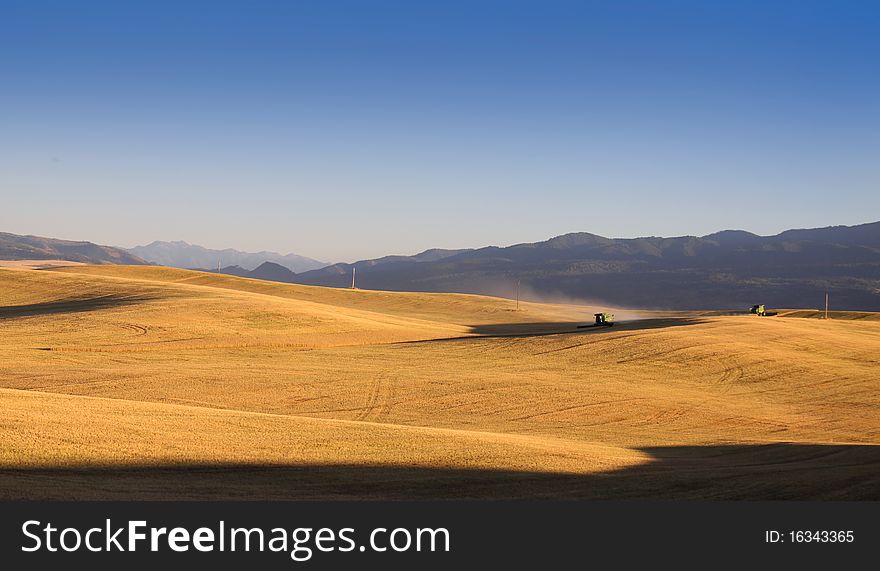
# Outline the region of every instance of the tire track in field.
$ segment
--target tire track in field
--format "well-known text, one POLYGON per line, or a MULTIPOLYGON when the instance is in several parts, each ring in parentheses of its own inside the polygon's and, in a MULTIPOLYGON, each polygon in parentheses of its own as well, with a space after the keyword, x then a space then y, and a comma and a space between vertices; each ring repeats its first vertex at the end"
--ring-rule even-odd
MULTIPOLYGON (((703 389, 705 394, 696 402, 684 403, 671 407, 658 410, 643 420, 643 425, 669 424, 684 419, 692 414, 708 408, 713 398, 724 397, 731 394, 735 388, 745 376, 745 369, 740 363, 740 357, 735 355, 724 355, 713 353, 708 359, 708 366, 716 364, 720 366, 720 373, 716 378, 713 374, 708 376, 709 382, 703 389)), ((665 358, 677 353, 683 349, 689 349, 694 346, 688 346, 682 348, 664 351, 660 354, 665 358)))
POLYGON ((593 402, 583 403, 564 407, 556 408, 549 410, 511 418, 509 419, 515 421, 524 420, 528 420, 536 418, 555 414, 568 412, 606 405, 613 405, 627 402, 631 402, 644 400, 648 400, 647 397, 636 397, 630 398, 609 400, 593 402))
POLYGON ((124 323, 119 326, 128 331, 134 332, 136 336, 142 336, 148 334, 148 327, 142 325, 131 323, 124 323))
POLYGON ((367 401, 360 411, 354 418, 358 421, 370 421, 375 422, 380 421, 389 417, 394 403, 394 382, 385 374, 379 374, 372 386, 367 401))

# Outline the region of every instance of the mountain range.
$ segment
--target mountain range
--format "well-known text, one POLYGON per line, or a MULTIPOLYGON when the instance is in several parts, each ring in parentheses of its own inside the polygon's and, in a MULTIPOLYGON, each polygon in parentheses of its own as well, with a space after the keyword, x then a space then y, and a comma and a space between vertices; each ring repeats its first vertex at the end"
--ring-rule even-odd
POLYGON ((767 237, 739 230, 727 230, 699 237, 695 236, 614 239, 583 232, 566 234, 542 242, 455 250, 431 249, 411 256, 389 256, 356 262, 329 265, 293 254, 285 256, 272 252, 248 253, 235 250, 211 250, 181 242, 157 242, 128 251, 91 243, 0 233, 0 259, 63 259, 88 263, 143 264, 148 262, 177 267, 211 269, 223 263, 222 273, 274 281, 336 287, 350 287, 354 269, 358 288, 399 291, 475 293, 539 301, 577 301, 638 308, 679 309, 741 309, 760 302, 775 308, 816 308, 823 305, 825 292, 829 292, 832 309, 880 311, 880 222, 859 225, 790 230, 767 237))
POLYGON ((356 267, 357 287, 368 289, 474 293, 515 297, 518 283, 523 299, 554 301, 591 301, 620 306, 673 309, 740 309, 760 302, 772 307, 820 307, 828 290, 833 308, 880 311, 880 222, 859 225, 790 230, 771 236, 761 236, 744 231, 730 230, 702 236, 613 239, 587 233, 566 234, 543 242, 455 251, 432 250, 413 256, 394 256, 345 264, 337 264, 287 277, 283 280, 303 284, 342 287, 350 287, 352 270, 356 267))
POLYGON ((71 241, 27 235, 19 235, 8 233, 0 233, 0 260, 46 260, 55 259, 94 264, 120 264, 137 265, 147 263, 143 259, 122 249, 100 245, 85 241, 71 241))
POLYGON ((266 261, 274 262, 294 272, 303 272, 328 265, 324 262, 295 254, 284 255, 274 252, 265 251, 253 253, 229 249, 218 250, 211 249, 181 241, 155 241, 147 245, 130 248, 129 252, 154 264, 187 269, 196 269, 217 268, 218 264, 239 267, 248 271, 253 270, 266 261))

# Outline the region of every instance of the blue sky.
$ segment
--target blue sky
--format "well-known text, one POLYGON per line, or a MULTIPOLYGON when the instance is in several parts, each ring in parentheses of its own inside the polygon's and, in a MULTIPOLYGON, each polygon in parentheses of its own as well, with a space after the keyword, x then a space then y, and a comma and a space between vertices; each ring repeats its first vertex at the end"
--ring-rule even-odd
POLYGON ((488 1, 454 2, 305 1, 297 2, 61 2, 0 0, 0 230, 131 246, 156 240, 185 240, 211 247, 291 251, 330 261, 343 261, 435 247, 465 247, 533 241, 576 230, 616 237, 703 234, 730 227, 771 234, 786 229, 880 220, 880 8, 872 2, 547 2, 488 1))

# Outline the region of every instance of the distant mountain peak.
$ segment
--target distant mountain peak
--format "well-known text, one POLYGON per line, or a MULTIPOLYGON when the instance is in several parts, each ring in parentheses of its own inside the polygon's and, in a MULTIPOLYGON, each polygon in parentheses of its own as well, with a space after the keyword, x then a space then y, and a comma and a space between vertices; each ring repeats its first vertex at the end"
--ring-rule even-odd
POLYGON ((715 242, 727 244, 742 244, 753 243, 762 239, 762 237, 756 234, 742 230, 724 230, 701 237, 702 239, 715 241, 715 242))
POLYGON ((30 235, 25 236, 7 233, 0 233, 0 259, 11 260, 35 259, 39 260, 58 259, 93 264, 120 264, 139 265, 146 264, 145 260, 122 249, 95 244, 87 241, 81 241, 63 240, 30 235))
POLYGON ((557 248, 568 248, 586 245, 593 245, 599 243, 607 243, 612 241, 611 239, 587 232, 574 232, 557 236, 543 242, 535 243, 538 244, 545 244, 557 248))
POLYGON ((724 230, 720 231, 707 235, 703 236, 703 238, 709 238, 731 236, 731 237, 736 236, 761 237, 758 235, 744 230, 734 229, 724 230))
POLYGON ((245 277, 273 281, 288 282, 292 281, 296 274, 286 267, 277 263, 266 261, 253 270, 246 273, 245 277))
POLYGON ((275 252, 264 251, 257 253, 239 251, 231 248, 216 250, 179 240, 177 241, 155 241, 145 246, 138 246, 128 251, 153 263, 166 266, 188 269, 217 268, 218 263, 225 266, 240 266, 243 271, 252 271, 263 263, 269 261, 280 265, 292 272, 300 272, 325 267, 326 263, 296 254, 283 255, 275 252))
POLYGON ((269 261, 266 261, 259 265, 254 271, 267 270, 280 270, 282 269, 290 272, 289 268, 277 263, 269 261))

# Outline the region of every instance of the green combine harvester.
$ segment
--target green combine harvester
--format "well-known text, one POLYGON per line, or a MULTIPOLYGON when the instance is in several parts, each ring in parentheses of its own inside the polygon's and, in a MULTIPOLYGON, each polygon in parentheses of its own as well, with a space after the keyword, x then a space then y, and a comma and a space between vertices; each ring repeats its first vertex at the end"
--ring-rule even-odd
POLYGON ((579 325, 578 328, 603 327, 610 327, 614 325, 614 314, 601 312, 594 314, 595 319, 595 323, 586 325, 579 325))
POLYGON ((754 314, 760 316, 766 316, 765 304, 759 304, 751 307, 750 312, 752 314, 754 314))

